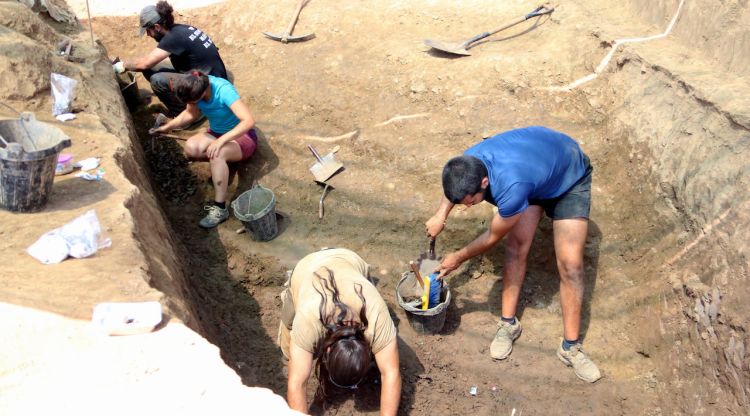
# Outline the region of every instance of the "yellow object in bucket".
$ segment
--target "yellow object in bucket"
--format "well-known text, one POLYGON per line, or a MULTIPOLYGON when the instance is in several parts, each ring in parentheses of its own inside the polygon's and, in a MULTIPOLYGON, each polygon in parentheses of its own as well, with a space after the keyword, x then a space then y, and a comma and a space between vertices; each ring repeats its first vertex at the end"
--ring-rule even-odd
POLYGON ((429 306, 430 286, 430 281, 428 277, 424 277, 422 278, 424 283, 423 286, 422 284, 423 290, 421 298, 421 309, 423 310, 427 310, 429 306))

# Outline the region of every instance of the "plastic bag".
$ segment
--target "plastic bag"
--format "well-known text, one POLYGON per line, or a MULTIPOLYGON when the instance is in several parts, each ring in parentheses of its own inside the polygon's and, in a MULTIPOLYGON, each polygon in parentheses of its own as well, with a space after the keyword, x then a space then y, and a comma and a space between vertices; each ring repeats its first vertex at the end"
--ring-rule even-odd
POLYGON ((55 73, 51 73, 51 86, 53 101, 52 115, 55 116, 72 112, 72 103, 74 98, 77 81, 71 78, 55 73))
POLYGON ((50 264, 59 263, 69 256, 77 258, 83 258, 92 255, 99 249, 111 246, 111 240, 102 236, 101 229, 94 210, 90 210, 62 227, 46 233, 26 250, 29 254, 44 264, 50 264))

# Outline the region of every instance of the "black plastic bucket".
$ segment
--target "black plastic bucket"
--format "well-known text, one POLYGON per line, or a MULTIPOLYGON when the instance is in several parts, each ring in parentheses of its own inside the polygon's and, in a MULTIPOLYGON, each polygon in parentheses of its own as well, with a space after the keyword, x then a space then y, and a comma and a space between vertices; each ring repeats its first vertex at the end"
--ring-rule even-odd
POLYGON ((12 211, 23 212, 39 211, 46 203, 54 182, 55 172, 59 151, 71 145, 70 140, 62 131, 57 128, 36 120, 32 113, 23 113, 20 119, 0 120, 0 135, 9 145, 0 144, 0 193, 0 208, 12 211))
POLYGON ((259 241, 268 241, 274 239, 278 232, 278 227, 276 219, 275 206, 275 196, 271 190, 256 184, 254 187, 243 193, 236 199, 231 204, 235 217, 240 220, 251 235, 254 240, 259 241))
POLYGON ((451 296, 448 284, 444 282, 441 292, 441 302, 436 306, 432 308, 424 310, 420 309, 421 301, 421 289, 413 272, 404 272, 396 288, 396 295, 398 303, 406 313, 407 319, 411 327, 419 334, 432 334, 439 333, 442 329, 444 325, 447 313, 448 306, 451 300, 451 296))
POLYGON ((131 72, 126 72, 117 76, 118 83, 120 87, 121 93, 128 108, 131 112, 135 110, 139 103, 139 93, 137 83, 135 77, 135 73, 131 72))

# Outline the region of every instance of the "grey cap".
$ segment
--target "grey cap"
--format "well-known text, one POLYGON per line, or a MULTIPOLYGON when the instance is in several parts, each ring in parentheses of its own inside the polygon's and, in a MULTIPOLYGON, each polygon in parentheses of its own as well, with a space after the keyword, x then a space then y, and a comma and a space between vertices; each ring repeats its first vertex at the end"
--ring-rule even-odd
POLYGON ((154 25, 154 24, 159 23, 162 19, 156 9, 156 6, 152 5, 148 5, 141 10, 140 15, 140 21, 139 36, 143 36, 147 28, 154 25))

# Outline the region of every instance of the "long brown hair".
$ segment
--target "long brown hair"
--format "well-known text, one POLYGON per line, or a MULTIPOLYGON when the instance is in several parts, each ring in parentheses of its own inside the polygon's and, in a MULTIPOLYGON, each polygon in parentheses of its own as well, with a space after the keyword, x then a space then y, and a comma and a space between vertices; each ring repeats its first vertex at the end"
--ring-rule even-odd
POLYGON ((318 345, 315 356, 317 360, 316 365, 316 373, 319 383, 314 400, 324 402, 332 387, 349 388, 355 388, 367 373, 371 366, 374 358, 369 344, 363 335, 369 323, 366 317, 366 302, 361 284, 354 283, 354 289, 362 304, 359 313, 359 321, 354 320, 355 315, 354 311, 340 300, 340 294, 333 273, 330 269, 326 268, 327 278, 321 277, 317 272, 315 275, 320 283, 321 290, 314 286, 315 290, 320 294, 321 298, 319 309, 321 322, 326 329, 326 336, 318 345), (330 293, 333 308, 331 313, 326 313, 327 297, 326 293, 330 293))
POLYGON ((174 26, 174 20, 173 9, 171 5, 166 1, 158 1, 155 7, 158 14, 160 15, 161 19, 159 23, 166 29, 169 30, 174 26))
POLYGON ((201 99, 209 85, 209 80, 207 75, 198 70, 191 70, 190 72, 175 80, 173 87, 173 89, 177 97, 184 103, 195 102, 201 99))

